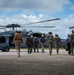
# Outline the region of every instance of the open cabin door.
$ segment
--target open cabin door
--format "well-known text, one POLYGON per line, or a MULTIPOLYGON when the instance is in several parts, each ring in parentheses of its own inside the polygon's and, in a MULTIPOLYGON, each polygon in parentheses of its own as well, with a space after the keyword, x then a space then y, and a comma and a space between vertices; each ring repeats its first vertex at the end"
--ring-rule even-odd
POLYGON ((9 39, 9 45, 10 47, 14 47, 15 46, 13 42, 13 36, 10 36, 9 39))

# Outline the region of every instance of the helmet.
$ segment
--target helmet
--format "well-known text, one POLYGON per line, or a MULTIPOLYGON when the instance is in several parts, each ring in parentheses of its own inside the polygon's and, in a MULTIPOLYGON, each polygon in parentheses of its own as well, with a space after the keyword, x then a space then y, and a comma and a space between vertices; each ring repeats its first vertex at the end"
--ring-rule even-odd
POLYGON ((30 34, 27 34, 27 36, 30 36, 30 34))
POLYGON ((58 36, 58 34, 55 34, 55 36, 58 36))
POLYGON ((52 32, 49 32, 49 34, 52 34, 52 32))
POLYGON ((44 35, 41 36, 44 37, 44 35))
POLYGON ((70 37, 70 34, 68 34, 68 37, 70 37))
POLYGON ((74 30, 72 30, 72 33, 74 33, 74 30))
POLYGON ((33 38, 33 36, 30 37, 33 38))

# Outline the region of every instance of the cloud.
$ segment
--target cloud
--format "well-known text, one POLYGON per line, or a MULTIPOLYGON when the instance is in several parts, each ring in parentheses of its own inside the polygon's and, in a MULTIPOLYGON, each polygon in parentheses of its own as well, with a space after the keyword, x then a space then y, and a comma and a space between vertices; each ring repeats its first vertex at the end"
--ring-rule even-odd
MULTIPOLYGON (((50 22, 38 24, 35 24, 35 27, 37 25, 42 26, 40 25, 49 26, 56 26, 56 27, 51 29, 49 28, 36 28, 28 27, 24 27, 25 25, 24 24, 32 22, 36 22, 41 20, 46 18, 43 18, 48 15, 39 14, 38 16, 32 15, 26 16, 28 15, 22 14, 21 15, 17 15, 11 18, 9 18, 5 16, 0 16, 0 23, 1 25, 5 25, 15 23, 20 24, 22 26, 21 29, 25 29, 30 30, 43 32, 48 33, 50 31, 54 32, 53 33, 53 34, 57 34, 56 33, 60 35, 61 37, 61 35, 65 35, 65 38, 67 34, 71 32, 71 30, 69 30, 69 27, 74 25, 74 14, 68 16, 68 17, 60 19, 61 20, 50 22)), ((48 16, 47 19, 49 19, 48 16)))
POLYGON ((61 18, 60 20, 51 22, 44 23, 38 24, 33 24, 36 26, 37 25, 42 26, 40 25, 49 26, 55 26, 57 27, 50 29, 52 28, 38 28, 28 27, 24 27, 25 25, 24 26, 25 23, 36 22, 42 20, 46 19, 45 18, 49 19, 47 15, 42 14, 36 15, 31 15, 27 16, 26 14, 19 14, 21 15, 16 15, 11 18, 4 16, 0 16, 0 25, 5 25, 15 23, 20 24, 22 26, 21 29, 32 30, 37 32, 41 31, 39 32, 48 33, 50 31, 54 32, 53 33, 53 34, 57 34, 56 33, 60 35, 60 37, 64 37, 62 36, 63 34, 65 38, 67 34, 72 32, 71 31, 70 29, 69 31, 69 27, 74 25, 74 14, 72 14, 65 18, 61 18))
POLYGON ((5 25, 15 23, 20 24, 22 26, 21 29, 23 29, 37 31, 48 33, 50 31, 54 32, 53 33, 53 34, 57 34, 56 33, 60 35, 60 37, 63 37, 63 34, 65 38, 67 34, 70 33, 69 27, 74 25, 74 14, 68 15, 67 17, 63 18, 58 21, 48 22, 47 23, 35 24, 36 25, 42 26, 41 25, 47 26, 45 25, 49 26, 47 25, 52 26, 56 26, 56 27, 51 29, 49 28, 36 28, 28 27, 24 27, 25 26, 24 24, 28 23, 35 22, 43 20, 52 19, 56 17, 53 16, 48 14, 53 13, 60 12, 64 11, 64 7, 65 5, 69 5, 71 4, 70 0, 55 0, 57 1, 53 0, 0 0, 0 9, 3 10, 3 14, 0 15, 0 25, 5 25), (22 9, 22 13, 18 13, 20 9, 21 11, 22 9), (32 14, 35 12, 37 12, 36 11, 40 13, 36 14, 38 13, 32 14))
POLYGON ((70 4, 69 0, 55 0, 57 1, 53 0, 0 0, 0 9, 12 10, 10 9, 14 10, 15 9, 21 9, 25 10, 26 13, 26 11, 30 12, 31 10, 31 12, 35 10, 36 11, 48 13, 53 13, 63 11, 63 6, 65 5, 69 5, 70 4))
POLYGON ((58 24, 56 28, 55 28, 53 32, 55 33, 55 32, 59 34, 60 36, 64 35, 66 39, 67 35, 67 34, 71 34, 71 30, 73 29, 69 29, 69 27, 74 26, 74 14, 72 14, 68 16, 67 17, 60 20, 59 23, 56 24, 58 24), (59 27, 59 25, 60 25, 60 26, 59 27))
POLYGON ((70 7, 72 11, 73 9, 74 11, 74 5, 73 5, 70 7))

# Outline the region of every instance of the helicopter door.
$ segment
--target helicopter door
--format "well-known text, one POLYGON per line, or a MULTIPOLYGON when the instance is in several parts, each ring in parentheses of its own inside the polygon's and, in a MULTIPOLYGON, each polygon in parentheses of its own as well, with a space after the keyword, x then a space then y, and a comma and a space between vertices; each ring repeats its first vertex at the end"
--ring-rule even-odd
POLYGON ((9 45, 10 47, 14 47, 13 40, 13 36, 10 36, 9 39, 9 45))
POLYGON ((4 36, 0 36, 0 43, 6 43, 6 40, 4 36))

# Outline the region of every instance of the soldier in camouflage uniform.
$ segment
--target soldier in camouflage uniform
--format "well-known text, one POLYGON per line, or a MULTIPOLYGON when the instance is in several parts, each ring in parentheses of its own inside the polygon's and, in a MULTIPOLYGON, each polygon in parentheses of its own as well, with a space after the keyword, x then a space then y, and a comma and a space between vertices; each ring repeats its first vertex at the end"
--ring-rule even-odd
POLYGON ((49 32, 46 37, 49 43, 49 52, 50 56, 52 53, 52 49, 54 41, 54 35, 53 37, 52 32, 49 32))
POLYGON ((60 42, 61 40, 59 36, 57 35, 59 34, 55 34, 55 38, 54 36, 55 43, 57 54, 59 53, 60 42))
POLYGON ((74 30, 72 30, 71 39, 71 49, 72 51, 71 50, 72 54, 73 54, 74 42, 74 30))
POLYGON ((31 36, 32 42, 32 48, 31 53, 33 49, 33 40, 34 40, 33 36, 31 36))
POLYGON ((26 44, 28 48, 28 53, 29 55, 32 51, 33 44, 33 40, 29 34, 28 33, 27 41, 26 39, 26 44))
POLYGON ((36 49, 38 54, 39 52, 39 41, 37 37, 35 37, 33 41, 34 53, 36 53, 36 49))
POLYGON ((41 53, 45 53, 44 47, 46 39, 44 36, 43 34, 40 40, 41 45, 42 49, 41 53))

